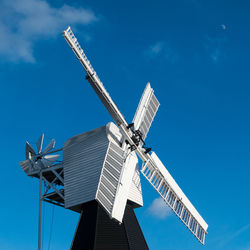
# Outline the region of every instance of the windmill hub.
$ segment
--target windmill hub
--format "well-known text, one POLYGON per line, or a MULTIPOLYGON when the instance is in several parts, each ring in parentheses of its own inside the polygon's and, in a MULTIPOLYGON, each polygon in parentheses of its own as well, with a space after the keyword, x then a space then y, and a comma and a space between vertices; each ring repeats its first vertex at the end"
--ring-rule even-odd
POLYGON ((132 138, 131 138, 136 145, 137 146, 139 146, 140 143, 143 143, 144 145, 143 136, 142 132, 138 129, 138 130, 133 131, 133 135, 132 138))

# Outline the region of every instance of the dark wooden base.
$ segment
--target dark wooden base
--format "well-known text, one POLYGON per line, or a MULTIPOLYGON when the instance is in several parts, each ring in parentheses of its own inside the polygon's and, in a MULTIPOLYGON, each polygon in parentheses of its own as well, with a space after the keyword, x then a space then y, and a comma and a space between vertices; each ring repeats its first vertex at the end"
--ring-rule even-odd
POLYGON ((95 201, 92 201, 83 205, 82 211, 75 234, 71 247, 71 250, 147 250, 149 249, 146 242, 132 207, 130 204, 127 204, 122 224, 120 224, 116 221, 111 219, 110 218, 102 207, 95 201))

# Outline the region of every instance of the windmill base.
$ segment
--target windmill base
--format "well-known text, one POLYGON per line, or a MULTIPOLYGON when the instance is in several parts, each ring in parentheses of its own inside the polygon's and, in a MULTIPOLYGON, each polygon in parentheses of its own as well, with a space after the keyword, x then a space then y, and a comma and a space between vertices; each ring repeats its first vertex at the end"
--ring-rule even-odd
POLYGON ((71 247, 71 250, 149 250, 146 242, 138 222, 132 206, 129 204, 126 205, 126 209, 124 215, 123 222, 124 223, 120 224, 116 221, 111 219, 100 205, 96 201, 92 201, 87 203, 83 205, 82 212, 78 224, 71 247))

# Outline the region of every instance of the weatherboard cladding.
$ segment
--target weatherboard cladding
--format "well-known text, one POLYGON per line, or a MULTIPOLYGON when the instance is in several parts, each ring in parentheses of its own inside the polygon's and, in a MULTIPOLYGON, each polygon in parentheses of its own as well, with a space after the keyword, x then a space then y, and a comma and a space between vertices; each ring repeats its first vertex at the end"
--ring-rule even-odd
POLYGON ((63 153, 65 188, 65 207, 68 208, 82 204, 95 199, 102 205, 109 214, 111 214, 121 174, 124 161, 124 152, 119 146, 115 144, 115 141, 109 141, 107 134, 108 125, 77 136, 70 139, 65 143, 63 153))
MULTIPOLYGON (((77 207, 80 208, 82 204, 93 200, 97 200, 112 218, 122 221, 123 201, 122 199, 128 199, 134 203, 134 207, 143 206, 141 190, 140 178, 138 166, 134 174, 133 181, 131 178, 131 184, 127 183, 128 187, 128 193, 124 192, 125 181, 121 187, 120 183, 122 178, 121 176, 124 172, 123 170, 125 159, 125 151, 120 147, 119 136, 117 133, 118 128, 109 123, 105 126, 77 136, 70 138, 65 144, 63 150, 64 183, 65 189, 65 207, 73 210, 77 207), (119 191, 119 199, 116 198, 119 191), (120 196, 122 192, 125 196, 120 196)), ((133 168, 133 161, 126 161, 128 165, 127 168, 133 168)))
POLYGON ((65 207, 69 208, 95 199, 96 193, 98 186, 103 164, 109 144, 106 133, 106 126, 99 128, 94 130, 71 138, 65 143, 63 150, 64 183, 65 189, 65 207))

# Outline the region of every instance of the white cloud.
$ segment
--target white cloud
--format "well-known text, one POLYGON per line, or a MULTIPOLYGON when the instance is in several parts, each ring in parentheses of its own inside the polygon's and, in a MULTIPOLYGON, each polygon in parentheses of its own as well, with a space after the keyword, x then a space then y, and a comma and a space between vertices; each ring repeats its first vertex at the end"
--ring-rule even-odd
POLYGON ((157 55, 162 51, 164 47, 164 43, 162 42, 158 42, 154 44, 155 45, 150 46, 149 50, 152 54, 153 55, 157 55))
MULTIPOLYGON (((236 238, 250 229, 250 223, 247 224, 243 226, 239 229, 227 237, 224 237, 222 241, 221 239, 221 242, 217 244, 220 248, 220 249, 224 249, 224 246, 228 245, 228 244, 236 238)), ((246 248, 246 249, 250 249, 248 245, 246 248)))
POLYGON ((210 54, 211 59, 216 63, 220 57, 221 51, 220 52, 219 48, 215 48, 210 54))
POLYGON ((222 24, 220 25, 223 30, 226 30, 226 25, 224 24, 222 24))
POLYGON ((166 60, 172 63, 175 63, 178 59, 179 57, 177 52, 169 46, 166 42, 159 41, 149 46, 145 52, 146 57, 149 59, 153 59, 157 57, 161 57, 166 60))
POLYGON ((161 198, 156 198, 152 203, 148 209, 149 210, 147 210, 150 215, 156 217, 160 219, 164 219, 169 216, 170 216, 172 211, 171 210, 168 205, 164 202, 164 200, 160 197, 161 198))
POLYGON ((16 62, 21 61, 30 62, 34 62, 35 60, 33 53, 34 44, 37 40, 44 39, 49 39, 57 37, 68 25, 87 25, 97 20, 96 15, 90 10, 82 8, 75 8, 68 5, 64 5, 59 8, 52 7, 50 4, 43 0, 4 0, 0 2, 0 36, 1 40, 0 45, 0 56, 5 58, 7 60, 16 62))
POLYGON ((223 48, 225 44, 226 40, 225 37, 214 37, 206 36, 204 45, 207 52, 210 58, 215 64, 219 62, 222 59, 223 55, 223 48))

